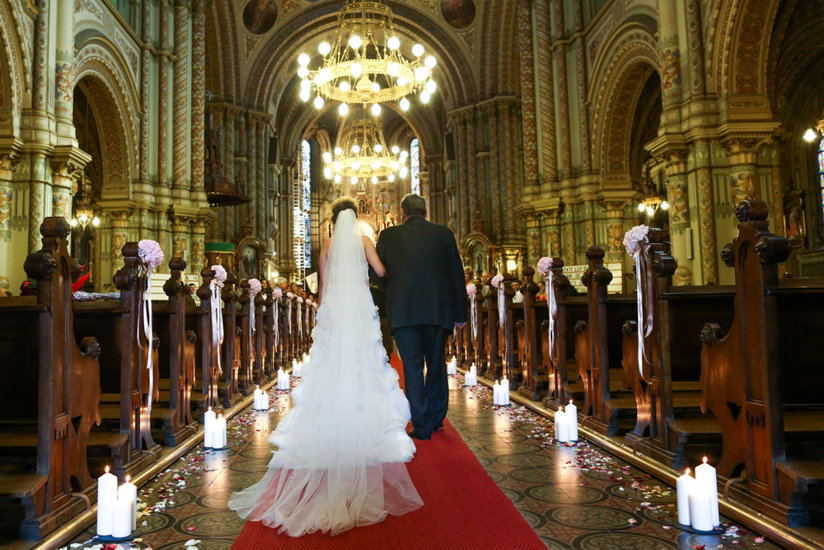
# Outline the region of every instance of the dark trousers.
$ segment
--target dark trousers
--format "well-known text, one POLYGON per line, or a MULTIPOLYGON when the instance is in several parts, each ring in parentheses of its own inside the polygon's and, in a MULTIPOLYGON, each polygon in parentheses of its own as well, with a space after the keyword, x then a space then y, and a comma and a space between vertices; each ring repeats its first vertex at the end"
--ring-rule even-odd
POLYGON ((404 369, 406 395, 410 405, 413 428, 422 436, 429 436, 443 421, 447 413, 448 401, 448 386, 445 361, 445 346, 451 331, 438 326, 428 325, 419 325, 394 329, 392 332, 404 369), (426 375, 424 380, 424 362, 427 368, 426 375))

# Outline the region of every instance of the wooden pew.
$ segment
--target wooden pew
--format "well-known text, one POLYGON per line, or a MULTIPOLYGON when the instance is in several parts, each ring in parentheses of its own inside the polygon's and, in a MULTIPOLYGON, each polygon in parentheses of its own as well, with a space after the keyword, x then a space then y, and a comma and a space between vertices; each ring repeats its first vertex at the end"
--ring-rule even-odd
MULTIPOLYGON (((193 391, 192 402, 197 411, 196 418, 201 418, 208 407, 215 408, 219 405, 219 392, 221 381, 225 382, 222 371, 222 364, 218 367, 219 346, 214 345, 212 335, 211 302, 212 292, 210 284, 216 273, 209 267, 204 267, 201 272, 202 283, 196 293, 200 301, 199 307, 188 307, 186 314, 186 324, 187 330, 192 330, 197 337, 195 344, 196 376, 196 386, 199 391, 193 391)), ((226 337, 224 328, 224 342, 226 337)))
POLYGON ((272 295, 272 289, 268 288, 263 293, 264 306, 263 323, 263 334, 266 353, 264 372, 267 379, 272 379, 273 375, 277 369, 276 364, 276 356, 277 352, 275 344, 274 330, 275 328, 275 317, 274 313, 275 301, 272 295))
POLYGON ((67 252, 67 241, 71 229, 63 217, 46 218, 41 226, 42 249, 28 255, 24 267, 30 280, 36 281, 37 296, 4 298, 0 304, 0 351, 8 362, 0 372, 0 501, 4 502, 4 526, 11 527, 12 532, 0 531, 0 542, 21 536, 33 540, 41 538, 86 509, 85 498, 94 500, 95 492, 87 461, 87 450, 93 446, 113 446, 118 449, 126 445, 127 437, 118 433, 91 436, 92 425, 101 423, 98 408, 100 389, 99 343, 92 337, 83 337, 79 348, 75 341, 71 300, 71 283, 80 271, 67 252))
POLYGON ((239 402, 243 395, 247 395, 251 381, 243 376, 241 368, 241 357, 238 349, 240 342, 237 332, 237 313, 238 297, 234 288, 237 283, 237 279, 233 272, 227 272, 227 278, 221 291, 221 297, 223 304, 224 339, 221 351, 222 364, 225 375, 225 385, 220 389, 221 401, 224 408, 230 408, 239 402))
POLYGON ((482 288, 480 284, 475 283, 475 300, 470 299, 467 325, 472 351, 471 362, 475 364, 479 374, 483 374, 486 357, 485 352, 485 341, 483 327, 483 309, 483 297, 481 293, 482 288), (473 308, 475 317, 475 328, 473 329, 472 322, 473 308))
POLYGON ((548 385, 547 370, 541 356, 542 344, 548 313, 546 301, 537 302, 535 298, 540 288, 533 281, 535 271, 530 265, 523 270, 525 281, 522 292, 524 297, 523 308, 523 320, 515 323, 518 334, 518 352, 522 375, 522 383, 518 388, 518 393, 533 401, 539 401, 546 392, 548 385))
POLYGON ((616 435, 624 428, 619 425, 619 415, 635 416, 635 398, 626 390, 627 386, 621 367, 621 329, 623 322, 636 316, 635 298, 631 295, 608 295, 606 290, 613 274, 603 265, 604 251, 599 247, 590 247, 586 253, 589 265, 581 280, 587 286, 588 316, 585 329, 576 335, 576 353, 581 352, 581 359, 576 358, 579 370, 585 382, 586 401, 583 409, 592 415, 584 420, 584 424, 606 435, 616 435))
POLYGON ((734 244, 726 246, 721 258, 736 271, 735 320, 725 336, 717 323, 707 324, 702 331, 701 381, 703 388, 702 408, 713 412, 721 426, 723 442, 718 471, 722 478, 733 478, 743 470, 746 474, 730 482, 728 495, 790 525, 819 524, 824 520, 824 501, 821 490, 824 479, 824 457, 820 451, 824 440, 824 398, 820 392, 824 381, 824 363, 820 349, 821 335, 824 331, 824 279, 778 279, 778 265, 788 257, 790 250, 787 240, 768 232, 768 208, 763 201, 742 201, 734 211, 740 222, 734 244))
POLYGON ((490 381, 499 380, 503 371, 503 365, 499 351, 499 318, 497 302, 498 298, 497 290, 490 285, 485 285, 486 291, 486 297, 484 301, 484 331, 486 356, 485 367, 483 373, 483 377, 490 381))
POLYGON ((265 297, 262 293, 258 293, 253 300, 250 300, 249 309, 254 308, 255 313, 254 324, 252 328, 251 338, 253 350, 253 366, 257 383, 263 385, 268 379, 265 367, 267 356, 267 352, 265 344, 264 321, 264 311, 265 297))

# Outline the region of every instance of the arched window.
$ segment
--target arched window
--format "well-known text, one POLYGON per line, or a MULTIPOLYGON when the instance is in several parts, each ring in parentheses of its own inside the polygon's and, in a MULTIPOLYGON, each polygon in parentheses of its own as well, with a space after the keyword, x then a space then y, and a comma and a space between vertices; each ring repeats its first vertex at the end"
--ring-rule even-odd
POLYGON ((410 172, 411 192, 412 193, 420 194, 420 179, 419 175, 420 171, 420 150, 418 138, 413 138, 410 144, 410 159, 411 168, 410 172))
POLYGON ((311 147, 308 141, 304 140, 301 144, 299 177, 293 187, 293 209, 294 261, 298 279, 302 280, 305 276, 305 271, 311 267, 311 227, 310 223, 311 189, 311 147))

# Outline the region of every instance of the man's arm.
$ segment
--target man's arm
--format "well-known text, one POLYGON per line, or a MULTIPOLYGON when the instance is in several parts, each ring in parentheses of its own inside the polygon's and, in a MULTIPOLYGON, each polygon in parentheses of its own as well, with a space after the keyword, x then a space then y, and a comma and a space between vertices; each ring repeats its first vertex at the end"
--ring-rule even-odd
MULTIPOLYGON (((386 270, 383 277, 379 277, 372 267, 373 266, 369 265, 368 274, 370 282, 374 284, 382 290, 386 290, 386 277, 388 274, 388 268, 386 268, 385 253, 384 246, 385 248, 385 241, 380 235, 375 248, 378 257, 380 261, 384 266, 386 270)), ((383 235, 382 231, 381 235, 383 235)))

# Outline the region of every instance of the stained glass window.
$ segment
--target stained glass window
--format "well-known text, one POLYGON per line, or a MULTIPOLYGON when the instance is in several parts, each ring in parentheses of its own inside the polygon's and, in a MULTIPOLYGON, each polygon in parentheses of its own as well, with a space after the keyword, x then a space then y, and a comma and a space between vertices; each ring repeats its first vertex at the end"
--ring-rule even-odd
POLYGON ((419 176, 420 168, 420 153, 419 142, 417 138, 414 138, 410 144, 410 159, 411 168, 410 172, 411 176, 410 178, 411 184, 411 193, 420 194, 420 180, 419 176))
POLYGON ((293 188, 293 227, 294 243, 293 252, 298 278, 302 280, 311 264, 311 231, 310 216, 311 194, 311 148, 309 142, 304 140, 301 144, 299 177, 293 188))

